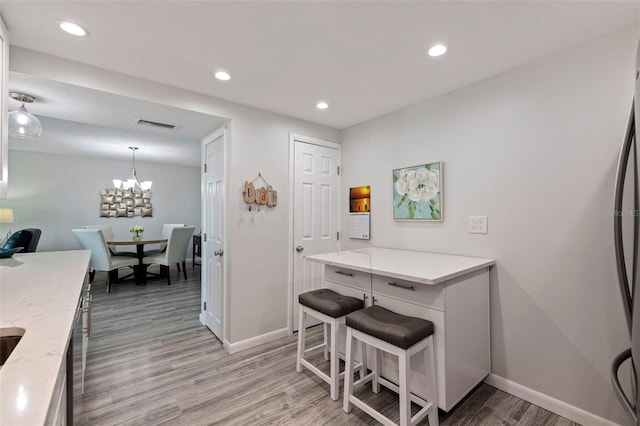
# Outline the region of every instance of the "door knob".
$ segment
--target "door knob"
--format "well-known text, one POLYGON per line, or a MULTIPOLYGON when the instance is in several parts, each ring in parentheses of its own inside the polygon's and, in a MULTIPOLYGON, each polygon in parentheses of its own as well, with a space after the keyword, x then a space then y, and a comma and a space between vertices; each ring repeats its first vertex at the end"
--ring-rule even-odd
POLYGON ((222 256, 223 254, 223 250, 218 250, 214 251, 214 256, 222 256))
POLYGON ((296 252, 300 253, 305 249, 300 245, 299 245, 295 248, 296 252))

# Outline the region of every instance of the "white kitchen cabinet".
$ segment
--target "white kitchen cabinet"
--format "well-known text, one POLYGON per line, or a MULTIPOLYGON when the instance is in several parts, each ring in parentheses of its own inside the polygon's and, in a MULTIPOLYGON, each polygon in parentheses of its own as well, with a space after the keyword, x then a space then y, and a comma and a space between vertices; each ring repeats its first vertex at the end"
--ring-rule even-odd
MULTIPOLYGON (((438 396, 438 407, 448 412, 470 391, 490 373, 489 310, 489 267, 495 263, 492 259, 488 259, 377 248, 364 249, 308 256, 308 260, 325 264, 325 286, 342 294, 366 299, 365 304, 369 306, 374 303, 401 314, 428 319, 434 323, 438 396)), ((383 359, 382 374, 388 379, 397 383, 397 359, 385 354, 383 359)), ((412 360, 412 369, 420 374, 412 374, 412 388, 424 398, 417 381, 424 381, 422 360, 415 356, 412 360)), ((345 337, 340 335, 340 346, 344 345, 345 337)))
POLYGON ((56 392, 60 392, 57 402, 56 407, 53 424, 56 426, 67 426, 67 400, 66 396, 67 394, 67 381, 65 376, 62 383, 60 387, 56 392))

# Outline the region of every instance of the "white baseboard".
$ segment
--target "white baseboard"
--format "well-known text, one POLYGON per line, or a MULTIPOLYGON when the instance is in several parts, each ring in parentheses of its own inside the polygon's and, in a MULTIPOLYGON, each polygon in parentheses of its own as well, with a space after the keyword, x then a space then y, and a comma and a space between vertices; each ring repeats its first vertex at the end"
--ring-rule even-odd
POLYGON ((542 393, 501 377, 494 374, 489 374, 483 382, 547 410, 583 425, 598 426, 620 426, 618 424, 577 407, 571 405, 542 393))
POLYGON ((232 343, 225 341, 225 345, 229 354, 231 354, 254 347, 289 335, 289 331, 287 327, 282 329, 278 330, 254 337, 244 340, 238 342, 232 343))

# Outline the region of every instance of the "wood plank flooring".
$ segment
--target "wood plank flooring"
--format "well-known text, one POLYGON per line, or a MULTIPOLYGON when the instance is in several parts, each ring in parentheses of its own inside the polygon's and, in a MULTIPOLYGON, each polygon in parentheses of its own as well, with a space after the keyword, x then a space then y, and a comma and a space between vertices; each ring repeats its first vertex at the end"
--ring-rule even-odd
MULTIPOLYGON (((85 393, 81 396, 79 382, 75 383, 75 409, 74 424, 85 425, 371 425, 378 423, 356 407, 350 414, 343 413, 341 400, 334 402, 329 398, 328 385, 306 370, 299 375, 295 370, 296 334, 237 354, 228 355, 214 335, 199 322, 200 290, 199 268, 194 269, 188 265, 189 280, 185 280, 174 271, 171 286, 167 286, 164 278, 150 279, 146 286, 114 283, 111 294, 105 294, 105 276, 98 273, 93 290, 92 323, 93 329, 89 344, 85 393)), ((573 426, 573 422, 482 383, 450 413, 440 413, 440 425, 544 425, 573 426)), ((361 397, 397 422, 397 396, 383 388, 378 395, 363 389, 361 397)), ((319 342, 321 327, 314 327, 307 335, 319 342)), ((316 360, 327 370, 328 365, 319 354, 316 360)))

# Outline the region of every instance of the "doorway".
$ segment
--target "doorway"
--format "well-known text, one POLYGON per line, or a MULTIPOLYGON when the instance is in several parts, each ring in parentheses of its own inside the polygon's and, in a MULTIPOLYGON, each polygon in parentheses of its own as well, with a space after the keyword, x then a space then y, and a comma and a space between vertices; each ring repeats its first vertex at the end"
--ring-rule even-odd
POLYGON ((201 245, 202 251, 202 301, 201 322, 211 330, 221 342, 225 342, 224 330, 225 304, 225 272, 226 268, 225 255, 225 234, 226 224, 225 217, 226 195, 226 156, 227 148, 226 127, 215 131, 203 139, 202 145, 204 164, 202 170, 203 189, 202 194, 203 224, 201 245))
POLYGON ((340 209, 339 196, 340 145, 335 143, 299 135, 292 135, 290 137, 291 167, 293 176, 291 192, 293 196, 292 203, 293 208, 291 217, 292 225, 292 262, 289 319, 289 329, 296 332, 298 325, 298 294, 322 287, 324 269, 322 265, 305 260, 303 256, 337 251, 339 242, 339 213, 340 209))

